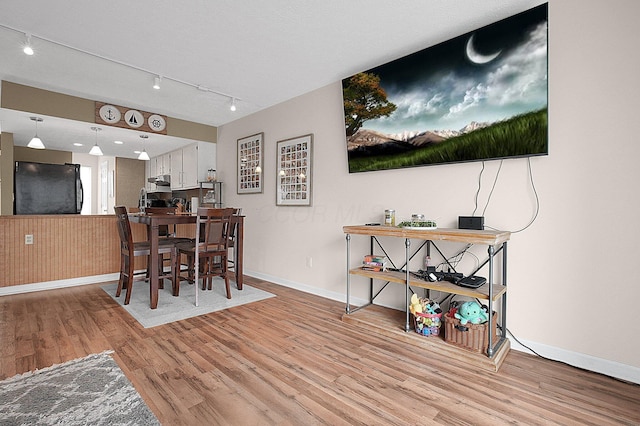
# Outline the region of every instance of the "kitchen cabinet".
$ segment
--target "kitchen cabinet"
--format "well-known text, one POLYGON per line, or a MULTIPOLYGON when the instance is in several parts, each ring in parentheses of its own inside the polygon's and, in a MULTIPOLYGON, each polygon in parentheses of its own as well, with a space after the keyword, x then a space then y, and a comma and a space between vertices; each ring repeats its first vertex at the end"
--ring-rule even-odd
POLYGON ((155 158, 153 158, 146 162, 145 169, 145 187, 148 192, 153 192, 156 188, 156 184, 149 182, 149 178, 158 176, 155 158))
POLYGON ((183 172, 183 154, 182 150, 177 150, 170 153, 170 160, 172 173, 171 174, 171 189, 174 190, 181 189, 184 187, 183 180, 184 173, 183 172))
POLYGON ((203 142, 199 142, 169 153, 170 157, 171 173, 171 190, 178 190, 199 188, 199 182, 206 181, 207 175, 207 169, 216 169, 216 145, 212 143, 203 142))
POLYGON ((145 169, 145 189, 149 192, 157 192, 158 189, 155 183, 150 183, 148 178, 153 178, 160 175, 171 174, 171 158, 169 153, 152 158, 146 162, 145 169))
POLYGON ((167 153, 154 158, 156 163, 156 172, 155 176, 160 175, 171 174, 171 158, 169 153, 167 153))

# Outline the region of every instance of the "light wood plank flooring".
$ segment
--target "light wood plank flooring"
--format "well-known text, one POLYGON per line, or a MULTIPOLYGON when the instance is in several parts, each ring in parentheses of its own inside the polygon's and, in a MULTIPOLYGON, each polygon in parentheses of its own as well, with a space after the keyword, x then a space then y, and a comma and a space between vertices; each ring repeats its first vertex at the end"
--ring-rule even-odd
POLYGON ((497 373, 472 370, 450 362, 445 356, 416 349, 390 337, 374 335, 340 320, 345 305, 249 277, 247 284, 275 293, 276 298, 145 330, 96 285, 0 297, 0 379, 106 350, 113 350, 115 359, 163 425, 347 425, 452 425, 547 424, 640 425, 640 387, 512 350, 497 373))

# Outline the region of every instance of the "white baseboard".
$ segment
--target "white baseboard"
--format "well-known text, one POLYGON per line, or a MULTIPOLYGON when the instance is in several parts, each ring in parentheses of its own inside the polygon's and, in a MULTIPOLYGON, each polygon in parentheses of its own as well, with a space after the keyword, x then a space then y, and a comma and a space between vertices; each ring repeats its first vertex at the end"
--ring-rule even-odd
MULTIPOLYGON (((529 347, 542 356, 554 360, 566 363, 573 366, 630 382, 640 384, 640 368, 616 362, 539 343, 522 340, 523 344, 529 347)), ((119 278, 119 273, 108 274, 45 282, 5 287, 0 287, 0 296, 40 291, 91 284, 113 281, 119 278)), ((341 292, 332 292, 273 276, 252 271, 245 270, 243 274, 304 292, 340 302, 346 303, 346 295, 341 292)), ((511 348, 522 352, 533 353, 529 350, 514 339, 510 338, 511 348)), ((368 301, 361 299, 354 299, 350 301, 355 305, 362 305, 368 301)))
POLYGON ((107 274, 52 281, 43 282, 5 287, 0 287, 0 296, 10 295, 47 290, 99 283, 113 281, 119 279, 119 273, 113 273, 111 274, 107 274))
MULTIPOLYGON (((345 303, 345 294, 341 293, 333 292, 318 288, 309 286, 296 282, 265 274, 244 269, 243 274, 287 287, 326 298, 331 300, 338 301, 345 303)), ((354 304, 362 304, 366 301, 357 299, 353 301, 354 304)))
POLYGON ((526 345, 538 354, 543 357, 562 362, 572 366, 602 374, 622 380, 638 384, 640 384, 640 368, 600 358, 547 345, 540 343, 519 339, 523 343, 521 344, 509 336, 512 349, 531 354, 534 353, 523 345, 526 345))
MULTIPOLYGON (((592 356, 538 343, 521 340, 524 345, 526 345, 543 357, 562 362, 580 368, 634 383, 640 384, 640 368, 592 356)), ((312 287, 303 284, 256 272, 244 270, 244 274, 308 293, 345 303, 346 305, 346 295, 343 293, 329 292, 325 290, 312 287)), ((533 354, 530 350, 521 345, 508 335, 512 349, 531 354, 533 354)), ((352 298, 351 304, 359 306, 369 302, 366 299, 352 298)), ((395 308, 390 306, 386 307, 395 308)))

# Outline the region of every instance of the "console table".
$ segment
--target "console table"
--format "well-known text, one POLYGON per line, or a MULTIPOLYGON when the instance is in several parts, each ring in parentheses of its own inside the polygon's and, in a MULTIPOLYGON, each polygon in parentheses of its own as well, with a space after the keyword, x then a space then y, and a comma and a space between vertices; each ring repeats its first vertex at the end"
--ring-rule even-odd
POLYGON ((488 301, 490 313, 494 303, 499 302, 502 308, 499 322, 503 331, 496 342, 492 341, 492 326, 493 316, 489 315, 487 324, 488 342, 487 357, 492 358, 505 345, 506 337, 507 244, 511 232, 503 231, 446 229, 447 228, 430 230, 401 228, 392 226, 376 226, 356 225, 343 227, 343 231, 346 235, 347 251, 347 277, 346 314, 347 318, 358 310, 374 304, 377 294, 373 295, 373 280, 399 283, 405 285, 405 317, 404 332, 410 331, 410 313, 409 309, 411 293, 410 287, 416 287, 470 297, 488 301), (412 239, 430 243, 441 241, 486 245, 488 249, 488 278, 486 283, 477 289, 462 287, 446 281, 428 281, 412 276, 409 270, 409 263, 412 257, 411 244, 412 239), (372 252, 376 241, 384 252, 384 249, 376 237, 392 237, 404 239, 405 249, 405 265, 401 268, 402 272, 392 271, 377 272, 362 269, 361 267, 351 268, 351 235, 370 236, 372 252), (370 279, 369 303, 355 308, 351 306, 351 276, 362 276, 370 279), (502 256, 501 284, 496 284, 494 266, 495 258, 499 252, 502 256))

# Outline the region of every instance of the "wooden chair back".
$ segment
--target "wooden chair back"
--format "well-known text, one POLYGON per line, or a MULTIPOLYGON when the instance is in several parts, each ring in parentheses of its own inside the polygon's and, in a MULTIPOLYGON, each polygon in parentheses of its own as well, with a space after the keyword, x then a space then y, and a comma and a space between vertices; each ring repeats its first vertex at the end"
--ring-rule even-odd
MULTIPOLYGON (((234 247, 235 236, 237 231, 238 224, 237 221, 232 221, 231 226, 231 228, 229 234, 229 247, 234 247)), ((242 208, 233 208, 233 216, 241 216, 242 214, 242 208)))
POLYGON ((208 208, 202 207, 197 210, 196 240, 200 242, 198 250, 202 252, 223 251, 226 253, 228 247, 229 233, 231 229, 230 220, 234 210, 230 208, 208 208))
POLYGON ((120 238, 121 246, 121 252, 132 257, 133 257, 133 247, 134 247, 130 224, 128 216, 127 208, 124 206, 116 206, 114 208, 117 221, 117 225, 118 233, 120 238))

